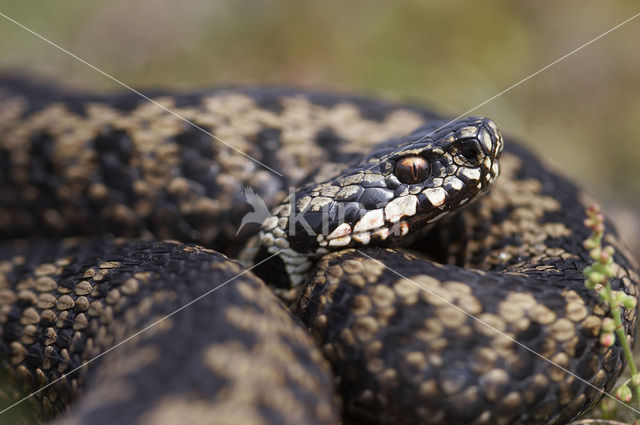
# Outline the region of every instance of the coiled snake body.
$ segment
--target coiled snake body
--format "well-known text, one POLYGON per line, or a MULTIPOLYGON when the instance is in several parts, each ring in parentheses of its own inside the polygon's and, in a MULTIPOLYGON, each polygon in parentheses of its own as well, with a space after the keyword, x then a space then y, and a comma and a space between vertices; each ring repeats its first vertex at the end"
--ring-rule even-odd
MULTIPOLYGON (((215 424, 404 424, 565 423, 587 408, 611 388, 623 365, 619 344, 604 349, 597 338, 606 309, 583 285, 581 272, 589 257, 581 243, 588 235, 582 224, 587 197, 520 146, 507 140, 502 155, 502 137, 491 120, 472 117, 447 124, 423 109, 362 98, 275 88, 233 88, 193 94, 153 94, 155 100, 181 117, 132 95, 82 95, 8 78, 0 86, 0 352, 3 377, 0 398, 5 406, 51 383, 21 405, 31 404, 22 421, 57 416, 58 423, 215 424), (260 228, 247 226, 236 236, 242 216, 252 210, 241 198, 247 185, 273 210, 260 228), (223 256, 237 257, 245 246, 243 257, 255 262, 254 273, 223 256), (146 330, 114 349, 109 349, 142 329, 146 330), (267 285, 296 313, 294 318, 267 285), (279 176, 248 157, 284 174, 279 176), (106 351, 86 367, 76 368, 106 351), (225 142, 213 140, 202 128, 225 142)), ((606 242, 617 247, 614 289, 635 295, 638 275, 612 227, 607 225, 606 242)), ((624 311, 626 333, 633 339, 636 310, 624 311)))

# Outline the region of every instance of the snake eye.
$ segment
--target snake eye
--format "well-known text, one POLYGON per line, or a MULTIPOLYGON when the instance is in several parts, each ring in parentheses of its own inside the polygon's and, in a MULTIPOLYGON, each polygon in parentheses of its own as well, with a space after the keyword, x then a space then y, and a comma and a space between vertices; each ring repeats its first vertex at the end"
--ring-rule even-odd
POLYGON ((395 167, 395 173, 401 183, 409 184, 422 182, 429 176, 430 168, 428 161, 424 158, 420 156, 408 156, 398 160, 395 167))

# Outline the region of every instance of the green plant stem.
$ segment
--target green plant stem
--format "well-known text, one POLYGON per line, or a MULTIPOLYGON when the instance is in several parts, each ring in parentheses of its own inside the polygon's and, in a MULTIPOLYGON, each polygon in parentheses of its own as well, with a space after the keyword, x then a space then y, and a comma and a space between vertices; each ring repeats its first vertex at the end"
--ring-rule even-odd
MULTIPOLYGON (((616 334, 622 348, 631 373, 632 377, 638 374, 638 371, 633 358, 632 352, 627 340, 621 317, 621 308, 614 298, 609 281, 604 287, 608 298, 611 310, 611 314, 614 320, 616 334)), ((638 409, 640 410, 640 388, 636 387, 632 381, 631 385, 634 401, 638 409)))

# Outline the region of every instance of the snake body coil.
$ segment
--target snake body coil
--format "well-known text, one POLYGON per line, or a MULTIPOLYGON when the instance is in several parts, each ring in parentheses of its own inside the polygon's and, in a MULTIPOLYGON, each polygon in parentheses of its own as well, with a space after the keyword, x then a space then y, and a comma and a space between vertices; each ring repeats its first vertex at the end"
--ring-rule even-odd
MULTIPOLYGON (((7 78, 0 85, 0 359, 4 377, 0 397, 6 407, 39 388, 22 420, 46 419, 67 410, 58 423, 215 424, 445 424, 564 424, 598 400, 613 384, 623 366, 620 346, 602 347, 597 334, 608 309, 582 283, 582 270, 590 259, 581 242, 589 235, 582 223, 588 198, 566 179, 554 173, 523 148, 508 140, 502 149, 502 136, 490 120, 472 117, 447 124, 426 110, 363 98, 272 88, 233 88, 193 94, 156 93, 150 96, 180 117, 131 95, 83 95, 7 78), (241 199, 247 185, 272 209, 260 228, 247 226, 236 236, 242 217, 252 209, 241 199), (242 253, 255 262, 255 274, 223 256, 235 257, 242 253), (267 287, 290 306, 305 326, 292 316, 267 287)), ((636 296, 637 271, 609 223, 604 242, 616 246, 614 288, 636 296)), ((631 341, 637 312, 625 310, 624 327, 631 341)))

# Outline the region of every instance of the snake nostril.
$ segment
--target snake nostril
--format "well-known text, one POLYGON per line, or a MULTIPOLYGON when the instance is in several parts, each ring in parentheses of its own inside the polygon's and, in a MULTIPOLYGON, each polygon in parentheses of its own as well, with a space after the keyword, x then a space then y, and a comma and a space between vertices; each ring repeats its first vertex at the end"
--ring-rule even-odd
POLYGON ((426 180, 430 172, 430 166, 428 161, 423 157, 413 155, 415 156, 409 156, 399 159, 395 167, 395 173, 398 179, 403 183, 407 184, 418 183, 426 180))

